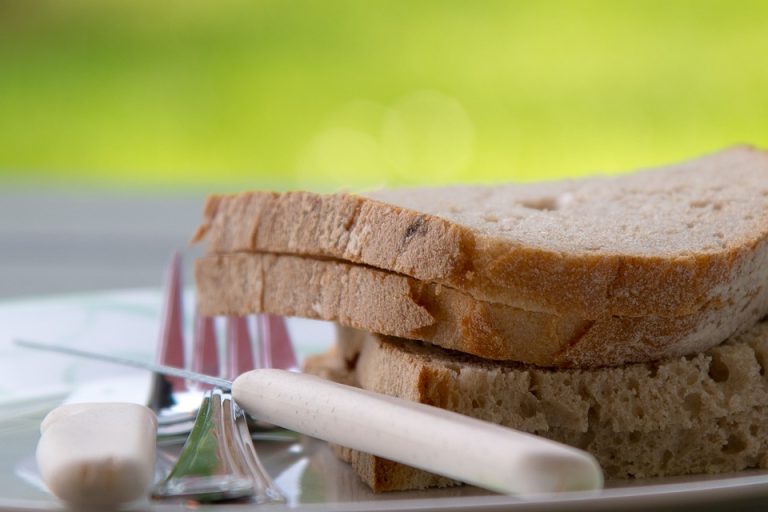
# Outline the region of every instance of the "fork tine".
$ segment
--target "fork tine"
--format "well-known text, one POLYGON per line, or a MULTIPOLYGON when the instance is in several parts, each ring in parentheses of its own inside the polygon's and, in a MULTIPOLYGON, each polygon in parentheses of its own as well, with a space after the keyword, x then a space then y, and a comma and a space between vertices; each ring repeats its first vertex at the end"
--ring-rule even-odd
POLYGON ((216 388, 206 394, 191 433, 187 439, 175 464, 168 474, 153 490, 153 498, 189 498, 203 502, 216 502, 247 498, 254 504, 285 502, 285 498, 264 469, 254 448, 250 434, 246 426, 244 413, 234 402, 230 394, 216 388))
MULTIPOLYGON (((172 256, 166 274, 164 304, 157 357, 157 363, 181 368, 185 367, 184 343, 183 334, 183 317, 181 267, 181 255, 176 251, 172 256)), ((172 387, 173 391, 181 391, 187 388, 184 379, 177 377, 165 377, 172 387)))
MULTIPOLYGON (((205 316, 199 314, 198 310, 195 311, 193 343, 192 370, 201 374, 216 376, 220 374, 220 371, 214 318, 205 316)), ((200 389, 209 389, 209 385, 197 383, 196 386, 200 389)))
POLYGON ((257 315, 257 323, 259 330, 259 344, 261 352, 261 361, 263 367, 291 370, 298 368, 297 360, 293 348, 292 341, 288 332, 284 317, 278 315, 266 314, 257 315))
POLYGON ((227 317, 226 339, 227 357, 226 365, 227 379, 233 379, 245 372, 254 368, 254 355, 252 345, 252 340, 246 317, 227 317))

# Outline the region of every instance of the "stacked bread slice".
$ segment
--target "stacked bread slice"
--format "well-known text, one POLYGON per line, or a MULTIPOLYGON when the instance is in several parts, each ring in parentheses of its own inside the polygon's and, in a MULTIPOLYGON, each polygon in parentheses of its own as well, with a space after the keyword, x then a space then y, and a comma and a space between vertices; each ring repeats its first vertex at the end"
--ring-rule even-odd
MULTIPOLYGON (((365 389, 436 406, 549 438, 590 451, 600 463, 607 479, 732 471, 753 467, 768 467, 768 383, 764 374, 768 363, 768 322, 761 322, 747 332, 705 352, 687 357, 595 369, 550 369, 508 362, 495 362, 402 339, 339 327, 338 347, 332 353, 310 358, 306 370, 339 382, 357 384, 365 389)), ((383 491, 454 485, 450 480, 366 454, 334 446, 338 455, 347 460, 373 489, 383 491)))
MULTIPOLYGON (((582 446, 596 455, 610 476, 635 476, 735 469, 768 463, 763 427, 750 428, 765 419, 766 393, 732 394, 715 406, 711 397, 738 381, 763 390, 760 342, 767 335, 759 320, 768 313, 768 154, 751 148, 737 147, 677 165, 617 177, 525 185, 470 186, 378 191, 367 195, 257 192, 209 198, 198 237, 208 239, 208 253, 196 263, 199 306, 204 314, 239 314, 262 312, 326 319, 364 332, 358 336, 342 329, 337 354, 313 361, 314 371, 327 372, 366 388, 448 408, 582 446), (696 436, 689 418, 698 418, 709 444, 697 457, 677 457, 688 436, 696 436), (722 362, 731 346, 753 363, 754 371, 722 362), (688 419, 664 409, 676 399, 689 413, 688 419), (624 388, 621 399, 594 390, 624 388), (699 384, 710 391, 682 392, 699 384), (430 376, 439 374, 439 383, 429 389, 430 376), (632 442, 649 452, 626 450, 632 442), (616 413, 620 409, 627 420, 611 420, 616 413), (647 389, 659 400, 647 402, 647 389)), ((408 475, 375 458, 344 452, 375 489, 414 488, 448 483, 413 471, 408 475), (380 483, 396 473, 397 483, 380 483)))

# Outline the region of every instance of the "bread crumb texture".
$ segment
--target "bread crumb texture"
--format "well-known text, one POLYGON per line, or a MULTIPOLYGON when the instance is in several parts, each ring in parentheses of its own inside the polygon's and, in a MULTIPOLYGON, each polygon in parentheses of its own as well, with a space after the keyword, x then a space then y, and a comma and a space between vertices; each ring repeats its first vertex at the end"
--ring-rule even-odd
MULTIPOLYGON (((600 463, 607 477, 615 479, 735 471, 753 467, 768 468, 768 321, 763 321, 748 331, 703 354, 617 368, 547 370, 519 364, 493 362, 400 339, 369 335, 360 343, 360 333, 340 327, 337 351, 318 366, 335 364, 351 369, 354 381, 362 388, 432 405, 556 440, 591 452, 600 463)), ((400 490, 449 484, 414 468, 398 470, 401 465, 365 454, 346 455, 367 483, 377 490, 400 490)))

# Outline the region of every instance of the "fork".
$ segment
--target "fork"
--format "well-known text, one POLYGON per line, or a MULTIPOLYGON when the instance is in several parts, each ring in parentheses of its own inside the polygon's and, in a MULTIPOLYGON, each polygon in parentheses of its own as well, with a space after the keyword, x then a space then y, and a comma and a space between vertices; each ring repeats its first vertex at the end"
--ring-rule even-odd
POLYGON ((207 392, 191 432, 175 464, 166 477, 154 487, 153 498, 192 498, 201 502, 214 502, 247 498, 258 504, 285 502, 285 498, 271 480, 260 461, 251 440, 244 413, 233 400, 230 393, 214 388, 207 392))
MULTIPOLYGON (((156 485, 152 495, 159 498, 184 497, 208 502, 247 498, 258 503, 283 502, 284 498, 267 474, 259 460, 253 445, 245 414, 232 399, 231 395, 219 389, 195 383, 188 383, 184 379, 155 375, 149 404, 158 414, 158 436, 167 440, 187 436, 181 452, 167 476, 156 485)), ((196 372, 233 379, 241 373, 256 367, 248 317, 226 318, 226 364, 221 368, 214 318, 199 315, 196 311, 194 321, 191 369, 196 372)), ((181 256, 177 253, 172 256, 167 272, 164 309, 157 358, 159 363, 179 367, 184 367, 183 306, 181 279, 181 256)), ((296 360, 283 317, 260 315, 255 320, 259 335, 259 367, 296 368, 296 360)), ((275 429, 272 425, 259 424, 261 428, 275 429)))
MULTIPOLYGON (((275 368, 293 370, 298 368, 296 356, 283 317, 275 315, 255 315, 251 317, 228 317, 222 321, 226 324, 225 335, 225 364, 220 364, 216 319, 200 315, 196 309, 193 321, 193 348, 191 360, 191 370, 208 375, 216 375, 232 380, 243 372, 256 368, 275 368), (257 350, 253 351, 255 337, 257 350)), ((191 431, 198 408, 208 387, 197 383, 187 383, 184 379, 155 375, 148 404, 158 415, 158 435, 164 438, 172 438, 186 435, 191 431)), ((157 363, 178 367, 185 367, 185 345, 183 331, 182 263, 179 253, 174 253, 167 268, 164 295, 164 304, 157 355, 157 363)), ((274 426, 251 420, 250 425, 262 431, 276 430, 274 426)))

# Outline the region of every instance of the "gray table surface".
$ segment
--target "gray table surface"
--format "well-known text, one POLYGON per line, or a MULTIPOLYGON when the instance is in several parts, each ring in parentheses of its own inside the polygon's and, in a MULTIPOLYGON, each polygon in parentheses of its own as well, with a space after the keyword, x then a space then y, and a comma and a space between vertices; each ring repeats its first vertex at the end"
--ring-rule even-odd
POLYGON ((16 297, 108 289, 161 286, 164 266, 173 250, 180 249, 193 253, 200 251, 188 248, 188 242, 199 221, 205 193, 123 193, 116 191, 67 189, 63 190, 0 186, 0 300, 16 297))

